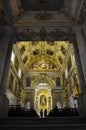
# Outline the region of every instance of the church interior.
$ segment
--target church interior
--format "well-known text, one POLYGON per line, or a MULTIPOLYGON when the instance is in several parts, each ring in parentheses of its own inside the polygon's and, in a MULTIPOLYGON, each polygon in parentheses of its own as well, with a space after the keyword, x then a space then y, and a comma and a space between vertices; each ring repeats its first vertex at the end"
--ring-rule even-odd
POLYGON ((63 130, 67 129, 74 130, 86 130, 86 54, 85 56, 86 50, 86 1, 84 0, 28 0, 0 0, 0 41, 1 39, 0 48, 0 110, 0 128, 2 129, 7 128, 13 130, 18 127, 20 129, 26 128, 31 128, 35 130, 40 127, 42 130, 50 128, 52 126, 51 130, 56 129, 63 130))
POLYGON ((66 108, 64 107, 71 108, 78 108, 77 99, 77 98, 80 93, 80 88, 79 81, 76 64, 75 60, 74 53, 73 45, 67 41, 58 41, 50 42, 44 41, 34 42, 29 41, 25 42, 19 42, 13 45, 13 47, 11 57, 10 68, 9 68, 6 92, 6 94, 9 100, 9 103, 10 107, 17 105, 24 107, 29 110, 31 108, 30 107, 35 109, 39 116, 40 116, 40 111, 47 111, 47 114, 53 109, 57 106, 59 108, 66 108))

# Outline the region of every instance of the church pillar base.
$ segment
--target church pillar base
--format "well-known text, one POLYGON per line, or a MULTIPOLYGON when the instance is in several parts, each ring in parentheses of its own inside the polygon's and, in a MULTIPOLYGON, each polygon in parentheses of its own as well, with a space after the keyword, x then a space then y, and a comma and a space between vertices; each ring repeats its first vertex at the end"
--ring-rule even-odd
POLYGON ((84 112, 86 118, 86 91, 83 96, 84 106, 85 110, 85 114, 84 112))
POLYGON ((9 102, 6 96, 7 95, 0 95, 0 118, 4 118, 8 117, 9 104, 9 102))
POLYGON ((78 97, 78 102, 79 112, 79 116, 82 117, 86 117, 86 93, 82 94, 78 97))

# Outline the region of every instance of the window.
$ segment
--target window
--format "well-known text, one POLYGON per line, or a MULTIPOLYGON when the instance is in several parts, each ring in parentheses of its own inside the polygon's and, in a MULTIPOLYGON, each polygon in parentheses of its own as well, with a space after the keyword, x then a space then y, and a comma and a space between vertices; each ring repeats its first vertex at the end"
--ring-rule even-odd
POLYGON ((9 85, 9 89, 13 92, 13 87, 14 77, 12 73, 11 73, 9 85))
POLYGON ((24 45, 20 50, 21 55, 24 53, 25 49, 24 45))
POLYGON ((30 86, 31 84, 31 80, 28 76, 26 79, 26 86, 30 86))
POLYGON ((21 78, 21 68, 20 70, 19 68, 18 73, 19 78, 21 78))
POLYGON ((17 72, 18 72, 19 64, 17 57, 16 55, 15 60, 15 67, 17 72))
POLYGON ((68 69, 66 69, 65 72, 65 77, 67 80, 68 76, 68 69))
POLYGON ((56 79, 56 86, 60 86, 60 78, 58 76, 56 79))
POLYGON ((53 51, 49 50, 48 50, 45 52, 49 55, 53 55, 53 51))
POLYGON ((33 55, 35 55, 39 54, 39 50, 35 50, 34 52, 33 50, 33 55))
POLYGON ((15 59, 15 55, 13 51, 12 50, 11 59, 12 63, 14 64, 15 59))
POLYGON ((71 59, 69 57, 68 68, 68 72, 69 72, 72 66, 71 59))
POLYGON ((27 58, 26 56, 23 60, 24 64, 26 63, 27 59, 27 58))

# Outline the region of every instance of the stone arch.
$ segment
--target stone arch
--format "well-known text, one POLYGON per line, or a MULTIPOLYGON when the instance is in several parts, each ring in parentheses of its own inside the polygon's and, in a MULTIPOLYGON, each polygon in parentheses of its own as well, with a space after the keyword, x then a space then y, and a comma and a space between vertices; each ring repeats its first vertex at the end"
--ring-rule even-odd
MULTIPOLYGON (((80 68, 80 70, 78 69, 79 75, 79 77, 82 77, 81 80, 82 78, 82 82, 80 79, 80 83, 82 90, 83 93, 85 89, 84 87, 85 85, 85 80, 84 79, 82 67, 81 60, 79 54, 78 47, 77 46, 77 42, 75 36, 74 36, 72 40, 72 42, 74 46, 75 52, 75 56, 77 64, 77 68, 79 68, 80 68)), ((1 86, 2 91, 4 89, 6 89, 2 87, 6 87, 6 82, 5 82, 7 79, 7 74, 8 72, 7 71, 9 67, 10 62, 8 61, 10 61, 10 57, 11 53, 10 54, 9 51, 10 49, 10 53, 12 49, 12 47, 10 45, 9 43, 9 45, 6 58, 5 59, 4 65, 3 72, 1 79, 1 84, 2 88, 1 86), (7 66, 5 66, 6 63, 7 66)), ((12 46, 13 43, 14 45, 14 41, 10 41, 12 46)), ((83 96, 82 98, 81 95, 80 96, 82 99, 83 100, 85 101, 83 96)), ((83 104, 83 108, 85 107, 86 109, 85 104, 83 104)), ((4 93, 5 93, 5 92, 4 91, 4 93)), ((85 111, 86 110, 84 110, 84 111, 85 111)), ((82 109, 82 110, 83 110, 83 109, 82 109)))
MULTIPOLYGON (((52 79, 53 78, 48 77, 44 77, 46 78, 42 81, 45 83, 46 83, 50 84, 48 85, 51 86, 51 89, 53 87, 54 89, 55 83, 52 79)), ((41 78, 39 77, 38 77, 32 82, 31 86, 33 86, 35 88, 38 84, 42 82, 41 78)))

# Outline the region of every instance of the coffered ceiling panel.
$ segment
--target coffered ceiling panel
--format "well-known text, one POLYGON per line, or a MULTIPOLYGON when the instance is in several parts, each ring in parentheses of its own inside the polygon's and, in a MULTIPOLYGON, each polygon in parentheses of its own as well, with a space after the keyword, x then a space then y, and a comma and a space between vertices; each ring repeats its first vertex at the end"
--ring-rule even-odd
POLYGON ((34 27, 41 27, 45 26, 45 27, 49 26, 52 27, 56 27, 56 28, 60 26, 65 27, 72 27, 74 25, 81 24, 85 21, 86 9, 86 4, 85 0, 1 0, 2 5, 0 17, 1 17, 1 21, 4 22, 4 20, 8 19, 8 21, 7 22, 14 26, 16 28, 22 28, 20 27, 28 28, 30 27, 34 29, 34 27), (4 14, 3 12, 4 10, 4 14))
POLYGON ((69 21, 66 17, 63 12, 64 12, 63 9, 64 11, 65 4, 67 0, 30 0, 32 1, 28 0, 14 0, 16 1, 10 0, 6 0, 5 4, 6 4, 7 11, 9 15, 11 21, 15 27, 22 27, 20 26, 24 27, 29 26, 33 27, 33 25, 35 26, 39 25, 40 27, 43 26, 48 26, 48 25, 52 26, 63 25, 63 24, 65 25, 69 25, 70 22, 69 21))
POLYGON ((24 10, 61 10, 63 8, 64 4, 64 1, 66 0, 20 0, 22 7, 24 10))

